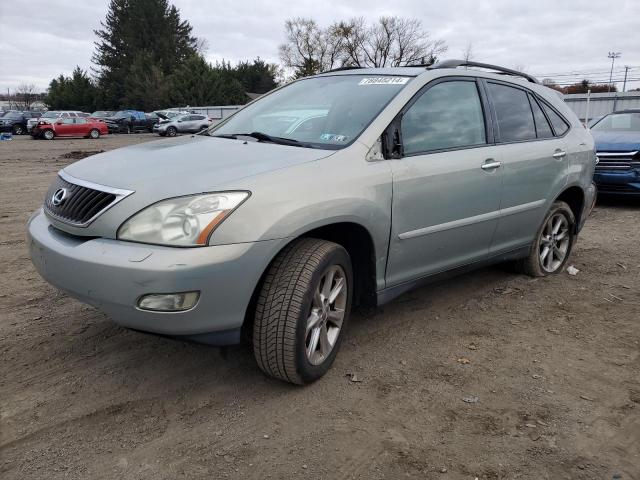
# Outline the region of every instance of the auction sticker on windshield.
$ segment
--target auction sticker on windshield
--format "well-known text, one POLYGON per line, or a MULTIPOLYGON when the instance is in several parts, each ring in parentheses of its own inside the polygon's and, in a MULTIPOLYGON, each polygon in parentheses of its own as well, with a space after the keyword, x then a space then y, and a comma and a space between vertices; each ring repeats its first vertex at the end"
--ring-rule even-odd
POLYGON ((357 85, 404 85, 409 81, 409 77, 394 77, 386 76, 384 77, 375 77, 363 78, 357 85))

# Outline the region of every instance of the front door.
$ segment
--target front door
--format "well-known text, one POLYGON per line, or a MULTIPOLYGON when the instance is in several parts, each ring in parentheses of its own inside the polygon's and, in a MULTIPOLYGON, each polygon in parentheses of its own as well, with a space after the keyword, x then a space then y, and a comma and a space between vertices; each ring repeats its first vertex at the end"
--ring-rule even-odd
POLYGON ((57 136, 73 136, 75 129, 74 118, 67 117, 61 119, 56 122, 55 128, 55 132, 57 136))
POLYGON ((473 262, 487 256, 498 219, 502 186, 502 169, 497 147, 492 145, 489 116, 479 83, 471 77, 456 77, 430 83, 405 108, 401 121, 402 158, 391 162, 393 173, 393 198, 390 249, 386 274, 387 286, 391 286, 473 262))

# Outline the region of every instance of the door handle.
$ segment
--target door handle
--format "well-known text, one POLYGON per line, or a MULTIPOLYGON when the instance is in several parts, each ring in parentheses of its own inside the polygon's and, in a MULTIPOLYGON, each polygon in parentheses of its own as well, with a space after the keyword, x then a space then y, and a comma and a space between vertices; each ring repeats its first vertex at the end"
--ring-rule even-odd
POLYGON ((500 167, 503 164, 499 161, 496 161, 492 159, 487 159, 484 164, 482 164, 481 168, 486 171, 489 170, 493 170, 500 167))
POLYGON ((552 156, 556 159, 560 159, 566 156, 566 152, 561 150, 558 150, 554 152, 552 156))

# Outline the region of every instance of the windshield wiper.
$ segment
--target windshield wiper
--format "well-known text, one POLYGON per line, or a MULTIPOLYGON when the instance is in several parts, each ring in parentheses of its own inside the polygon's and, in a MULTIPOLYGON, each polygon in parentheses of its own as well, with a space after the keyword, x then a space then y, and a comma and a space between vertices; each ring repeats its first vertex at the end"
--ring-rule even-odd
POLYGON ((254 138, 259 141, 267 142, 277 144, 310 148, 312 148, 312 145, 298 141, 298 140, 288 138, 273 136, 269 135, 265 133, 255 131, 257 132, 246 133, 224 134, 212 135, 215 137, 227 138, 236 139, 239 137, 250 137, 254 138))

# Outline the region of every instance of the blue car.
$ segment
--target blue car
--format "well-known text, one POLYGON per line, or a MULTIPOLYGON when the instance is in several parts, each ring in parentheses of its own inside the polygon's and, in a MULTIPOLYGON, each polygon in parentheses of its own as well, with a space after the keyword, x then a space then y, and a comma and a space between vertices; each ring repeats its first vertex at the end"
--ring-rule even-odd
POLYGON ((594 180, 597 185, 599 193, 612 194, 640 195, 640 109, 614 112, 604 117, 590 128, 596 144, 596 150, 599 161, 595 169, 594 180))

